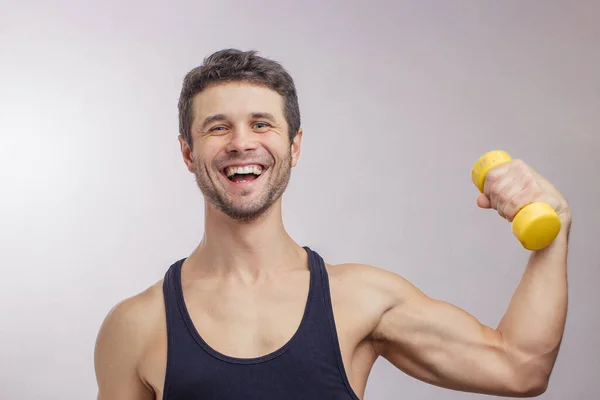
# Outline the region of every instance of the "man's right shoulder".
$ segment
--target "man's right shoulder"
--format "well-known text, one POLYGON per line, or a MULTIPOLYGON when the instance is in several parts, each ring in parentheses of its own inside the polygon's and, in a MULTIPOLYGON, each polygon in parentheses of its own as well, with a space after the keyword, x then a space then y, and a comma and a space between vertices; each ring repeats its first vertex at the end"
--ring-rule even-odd
POLYGON ((97 363, 107 357, 111 359, 119 353, 119 358, 125 357, 131 360, 135 360, 142 356, 146 343, 151 340, 153 335, 164 321, 164 304, 162 286, 162 282, 158 282, 143 291, 122 300, 117 303, 109 310, 100 327, 96 341, 95 356, 97 363))
POLYGON ((162 292, 162 283, 158 282, 139 293, 119 302, 111 308, 101 325, 96 341, 94 352, 94 363, 99 390, 98 399, 154 399, 152 387, 139 375, 139 369, 146 350, 150 345, 161 324, 165 325, 164 312, 164 304, 162 292))
POLYGON ((124 299, 115 304, 108 312, 103 322, 99 333, 112 333, 114 334, 118 332, 127 336, 136 336, 143 335, 146 330, 153 327, 164 314, 164 304, 162 286, 162 281, 159 281, 146 289, 130 297, 124 299))

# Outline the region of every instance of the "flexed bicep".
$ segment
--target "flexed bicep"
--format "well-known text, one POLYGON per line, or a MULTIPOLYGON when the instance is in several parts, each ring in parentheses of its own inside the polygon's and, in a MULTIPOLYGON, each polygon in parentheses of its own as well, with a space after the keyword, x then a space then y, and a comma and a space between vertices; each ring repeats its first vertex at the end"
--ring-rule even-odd
POLYGON ((372 335, 374 346, 378 354, 406 373, 418 379, 438 386, 461 391, 507 396, 520 396, 532 394, 536 387, 530 387, 519 375, 519 364, 522 360, 515 359, 507 349, 501 332, 480 323, 475 317, 464 310, 450 303, 431 298, 404 281, 398 289, 404 292, 403 300, 383 313, 379 323, 372 335))

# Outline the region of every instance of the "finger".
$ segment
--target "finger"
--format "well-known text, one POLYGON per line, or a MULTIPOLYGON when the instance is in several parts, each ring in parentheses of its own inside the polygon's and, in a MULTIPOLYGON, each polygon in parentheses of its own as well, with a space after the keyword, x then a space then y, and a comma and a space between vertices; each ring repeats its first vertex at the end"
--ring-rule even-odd
POLYGON ((504 206, 503 213, 508 220, 512 222, 520 210, 529 204, 530 204, 541 199, 543 195, 543 191, 537 181, 535 174, 532 174, 530 170, 525 170, 524 174, 518 179, 510 190, 507 190, 507 198, 504 206))
POLYGON ((519 211, 524 207, 529 204, 533 202, 533 192, 529 190, 521 190, 512 195, 508 201, 507 200, 505 204, 502 212, 505 218, 510 222, 512 222, 519 211))
POLYGON ((477 204, 480 208, 489 209, 491 208, 491 203, 489 198, 484 194, 480 194, 477 199, 477 204))
POLYGON ((503 212, 502 212, 505 202, 508 198, 507 194, 512 190, 511 188, 514 183, 515 179, 514 174, 508 174, 501 177, 494 182, 490 187, 488 196, 490 200, 492 208, 498 211, 498 212, 504 218, 503 212))
POLYGON ((483 193, 490 199, 490 188, 500 179, 505 176, 509 171, 511 167, 511 163, 506 163, 493 168, 486 174, 484 182, 483 193))
POLYGON ((531 185, 528 178, 524 176, 520 177, 515 176, 512 181, 508 185, 504 187, 503 191, 498 195, 499 199, 499 204, 498 211, 501 216, 511 222, 520 209, 531 202, 532 192, 530 189, 531 185))

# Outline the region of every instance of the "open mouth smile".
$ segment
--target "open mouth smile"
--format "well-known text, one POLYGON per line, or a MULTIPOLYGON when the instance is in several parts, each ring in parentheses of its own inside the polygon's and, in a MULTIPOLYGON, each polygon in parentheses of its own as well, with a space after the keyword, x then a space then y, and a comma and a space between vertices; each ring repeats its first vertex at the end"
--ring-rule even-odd
POLYGON ((236 186, 245 185, 249 184, 254 183, 260 179, 262 175, 266 172, 268 168, 260 164, 248 164, 244 165, 237 165, 225 167, 221 172, 230 183, 236 186))

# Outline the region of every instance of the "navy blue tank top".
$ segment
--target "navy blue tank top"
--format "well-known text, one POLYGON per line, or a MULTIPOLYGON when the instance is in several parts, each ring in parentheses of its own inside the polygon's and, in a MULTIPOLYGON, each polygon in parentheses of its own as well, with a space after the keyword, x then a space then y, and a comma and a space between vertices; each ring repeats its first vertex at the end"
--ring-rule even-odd
POLYGON ((323 259, 308 247, 304 247, 308 254, 310 274, 310 285, 304 313, 297 331, 285 345, 266 355, 254 358, 236 358, 219 353, 205 342, 194 326, 184 302, 181 280, 181 268, 185 258, 176 262, 168 269, 164 279, 163 288, 166 311, 168 340, 167 361, 163 400, 289 400, 293 399, 312 400, 359 400, 350 385, 343 366, 333 314, 328 277, 323 259))

